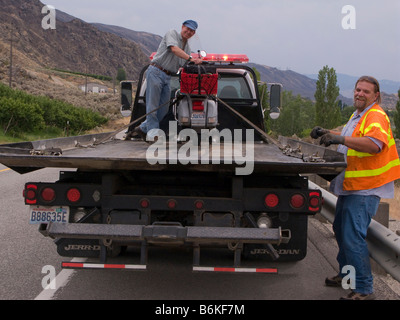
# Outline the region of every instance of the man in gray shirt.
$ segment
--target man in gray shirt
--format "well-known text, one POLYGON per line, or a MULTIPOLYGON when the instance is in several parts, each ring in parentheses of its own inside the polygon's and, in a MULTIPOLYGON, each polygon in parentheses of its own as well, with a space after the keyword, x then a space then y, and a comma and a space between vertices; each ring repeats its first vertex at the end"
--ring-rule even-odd
POLYGON ((150 66, 147 71, 146 80, 147 78, 146 103, 146 114, 162 106, 159 110, 147 115, 146 120, 139 126, 134 129, 134 133, 140 135, 143 139, 153 141, 157 135, 157 130, 152 129, 159 129, 159 124, 168 111, 168 102, 170 99, 170 78, 172 74, 176 74, 181 67, 188 61, 192 61, 196 64, 201 64, 203 59, 191 56, 191 49, 188 42, 189 39, 194 36, 198 26, 197 22, 192 20, 188 20, 183 23, 182 28, 180 33, 175 30, 168 31, 162 40, 150 66))

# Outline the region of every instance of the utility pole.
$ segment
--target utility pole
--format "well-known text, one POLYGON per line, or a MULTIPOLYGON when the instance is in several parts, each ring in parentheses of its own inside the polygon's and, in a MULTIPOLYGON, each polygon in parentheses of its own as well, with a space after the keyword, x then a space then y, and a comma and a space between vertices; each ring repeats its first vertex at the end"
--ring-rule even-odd
POLYGON ((88 68, 87 63, 88 65, 88 61, 86 58, 85 67, 85 96, 87 95, 88 87, 88 68))
POLYGON ((11 29, 10 46, 10 62, 9 79, 9 86, 11 89, 12 83, 12 79, 13 63, 13 33, 11 29))
POLYGON ((87 70, 86 68, 85 83, 85 97, 87 95, 88 87, 88 79, 87 70))

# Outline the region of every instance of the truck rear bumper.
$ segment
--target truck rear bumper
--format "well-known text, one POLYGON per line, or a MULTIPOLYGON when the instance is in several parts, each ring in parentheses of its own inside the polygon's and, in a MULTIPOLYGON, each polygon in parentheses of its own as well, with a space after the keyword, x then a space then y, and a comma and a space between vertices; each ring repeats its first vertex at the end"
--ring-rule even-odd
POLYGON ((276 244, 287 243, 291 237, 290 230, 281 230, 281 228, 250 228, 216 227, 185 227, 178 225, 123 225, 101 224, 51 224, 41 226, 40 230, 43 235, 55 238, 90 239, 109 239, 115 241, 146 241, 149 243, 166 243, 170 242, 193 243, 230 243, 234 242, 243 243, 265 243, 276 244))

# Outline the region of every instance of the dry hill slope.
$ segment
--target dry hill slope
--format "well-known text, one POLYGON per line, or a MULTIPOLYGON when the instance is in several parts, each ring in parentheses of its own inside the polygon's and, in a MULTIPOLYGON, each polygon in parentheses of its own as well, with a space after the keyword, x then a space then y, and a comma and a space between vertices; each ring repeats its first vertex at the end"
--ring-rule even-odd
POLYGON ((33 61, 43 66, 54 68, 112 76, 116 75, 118 67, 124 68, 129 78, 136 78, 141 68, 150 61, 143 52, 138 44, 110 33, 101 31, 90 24, 78 19, 67 22, 57 21, 55 30, 43 30, 42 25, 42 19, 46 16, 40 12, 44 6, 40 1, 11 0, 0 0, 0 38, 4 41, 8 41, 12 32, 16 42, 14 48, 33 61))

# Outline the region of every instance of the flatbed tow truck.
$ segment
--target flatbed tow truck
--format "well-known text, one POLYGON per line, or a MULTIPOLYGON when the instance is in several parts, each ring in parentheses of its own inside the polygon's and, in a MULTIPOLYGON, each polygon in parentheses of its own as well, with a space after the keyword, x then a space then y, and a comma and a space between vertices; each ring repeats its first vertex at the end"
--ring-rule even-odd
MULTIPOLYGON (((325 148, 286 138, 276 141, 265 133, 264 115, 254 71, 246 65, 248 58, 243 55, 219 55, 209 54, 204 57, 205 65, 184 67, 180 74, 171 77, 171 99, 168 113, 161 124, 158 140, 150 144, 131 134, 133 128, 145 119, 146 66, 140 74, 135 99, 132 95, 133 82, 125 81, 121 83, 122 112, 130 114, 131 122, 127 127, 113 132, 0 145, 0 163, 21 174, 49 167, 60 168, 59 180, 52 182, 29 182, 24 185, 24 200, 28 208, 27 222, 39 225, 39 233, 54 239, 59 255, 67 257, 85 257, 94 263, 63 262, 63 268, 114 268, 147 269, 149 250, 153 247, 188 247, 193 249, 193 271, 215 271, 268 270, 241 268, 242 260, 259 261, 296 261, 305 258, 307 250, 307 217, 320 212, 323 202, 320 190, 309 189, 306 174, 318 174, 330 181, 346 167, 343 155, 325 148), (200 252, 206 248, 220 248, 232 252, 233 262, 224 269, 201 265, 200 252), (107 263, 112 255, 114 261, 123 248, 134 247, 139 249, 138 264, 107 263)), ((280 104, 280 85, 275 85, 270 88, 271 111, 276 111, 280 104)))

